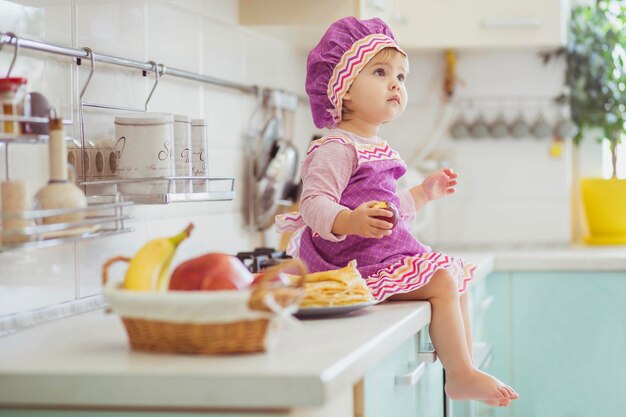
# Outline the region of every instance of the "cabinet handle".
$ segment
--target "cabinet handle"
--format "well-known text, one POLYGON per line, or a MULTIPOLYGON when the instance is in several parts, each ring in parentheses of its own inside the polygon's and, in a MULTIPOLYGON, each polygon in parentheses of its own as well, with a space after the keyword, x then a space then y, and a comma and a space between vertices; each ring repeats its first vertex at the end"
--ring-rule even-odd
POLYGON ((408 366, 412 367, 415 366, 415 368, 410 372, 406 374, 396 376, 395 381, 396 385, 407 385, 412 386, 416 384, 421 378, 424 375, 426 367, 426 363, 424 362, 411 361, 408 366))
POLYGON ((480 307, 482 311, 487 311, 493 302, 494 300, 494 296, 492 295, 488 297, 487 297, 480 303, 480 307))
POLYGON ((539 28, 543 25, 541 19, 531 18, 505 19, 499 19, 493 18, 491 19, 484 19, 482 22, 482 26, 486 29, 492 29, 515 28, 539 28))

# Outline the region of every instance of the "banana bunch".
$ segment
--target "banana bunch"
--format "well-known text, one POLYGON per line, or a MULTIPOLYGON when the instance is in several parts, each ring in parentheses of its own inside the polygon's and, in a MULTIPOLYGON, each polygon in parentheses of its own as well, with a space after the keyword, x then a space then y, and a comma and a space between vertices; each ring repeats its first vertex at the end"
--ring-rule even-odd
POLYGON ((193 228, 193 224, 189 224, 183 231, 176 235, 171 237, 153 239, 140 248, 140 249, 130 261, 125 277, 123 287, 128 290, 143 291, 167 291, 169 280, 169 267, 179 244, 189 236, 193 228))

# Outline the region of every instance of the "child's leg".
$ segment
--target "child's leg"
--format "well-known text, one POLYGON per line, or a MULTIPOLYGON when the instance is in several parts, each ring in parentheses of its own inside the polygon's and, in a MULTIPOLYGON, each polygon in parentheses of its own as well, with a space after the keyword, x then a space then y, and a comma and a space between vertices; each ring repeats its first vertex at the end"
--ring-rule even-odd
POLYGON ((438 355, 446 371, 446 393, 451 399, 460 400, 480 400, 486 402, 490 405, 508 405, 511 399, 517 399, 515 391, 493 377, 474 368, 468 349, 463 316, 456 283, 451 275, 446 270, 440 270, 434 275, 429 284, 413 292, 391 296, 389 300, 429 300, 433 309, 430 327, 430 335, 438 355))
POLYGON ((473 343, 471 329, 470 317, 468 303, 468 296, 466 292, 460 296, 460 301, 461 313, 462 315, 466 341, 470 358, 471 358, 473 364, 473 343))

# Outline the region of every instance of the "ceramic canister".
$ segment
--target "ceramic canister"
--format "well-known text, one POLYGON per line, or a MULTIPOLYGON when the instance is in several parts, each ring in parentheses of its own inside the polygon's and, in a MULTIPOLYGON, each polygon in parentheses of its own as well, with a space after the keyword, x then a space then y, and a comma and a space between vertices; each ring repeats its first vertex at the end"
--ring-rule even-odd
MULTIPOLYGON (((115 117, 115 150, 118 157, 117 173, 121 179, 135 179, 159 177, 170 177, 174 175, 175 170, 173 154, 174 142, 174 115, 164 113, 138 113, 119 115, 115 117)), ((121 191, 128 194, 156 194, 170 192, 169 186, 170 182, 165 180, 146 182, 122 183, 121 191)))
MULTIPOLYGON (((192 176, 192 157, 191 153, 192 149, 191 140, 191 119, 185 115, 174 115, 174 133, 175 153, 174 157, 175 169, 175 175, 178 177, 192 176)), ((175 182, 176 192, 183 193, 187 193, 191 192, 191 181, 179 180, 175 182)))
MULTIPOLYGON (((192 139, 192 175, 198 177, 204 177, 208 176, 208 155, 207 151, 208 145, 207 128, 205 119, 192 119, 191 125, 192 139)), ((193 181, 193 192, 208 192, 208 180, 193 181)))

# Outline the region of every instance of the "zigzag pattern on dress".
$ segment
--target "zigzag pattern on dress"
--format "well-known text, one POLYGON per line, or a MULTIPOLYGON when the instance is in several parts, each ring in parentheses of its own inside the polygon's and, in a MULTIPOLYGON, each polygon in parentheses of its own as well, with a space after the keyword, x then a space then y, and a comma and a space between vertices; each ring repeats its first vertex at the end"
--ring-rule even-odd
POLYGON ((372 34, 354 43, 350 49, 344 53, 340 62, 336 65, 328 85, 327 94, 335 109, 340 113, 342 101, 343 97, 358 74, 377 52, 387 47, 394 47, 401 51, 393 39, 383 34, 372 34))
POLYGON ((294 258, 298 258, 299 256, 300 245, 302 236, 305 230, 305 227, 302 227, 295 231, 290 240, 287 246, 286 253, 294 258))
POLYGON ((275 216, 275 229, 277 233, 291 232, 296 230, 304 225, 304 221, 303 220, 300 212, 289 212, 275 216))
POLYGON ((352 143, 350 139, 344 136, 328 136, 311 142, 306 154, 307 156, 321 146, 327 143, 332 142, 336 142, 344 144, 352 143))
POLYGON ((363 162, 368 162, 382 160, 401 159, 398 153, 394 150, 385 142, 380 144, 366 145, 356 145, 359 164, 363 162))
MULTIPOLYGON (((366 282, 376 300, 381 301, 394 294, 410 292, 419 288, 427 284, 430 280, 437 270, 449 268, 453 263, 454 260, 447 255, 435 252, 431 252, 414 256, 408 256, 366 278, 366 282)), ((476 267, 470 264, 466 264, 463 269, 461 285, 459 289, 461 293, 465 291, 469 282, 473 277, 473 273, 476 267)))
POLYGON ((459 290, 460 293, 464 293, 467 289, 469 282, 473 279, 475 270, 477 269, 477 266, 473 264, 467 263, 465 263, 463 270, 461 287, 459 290))

